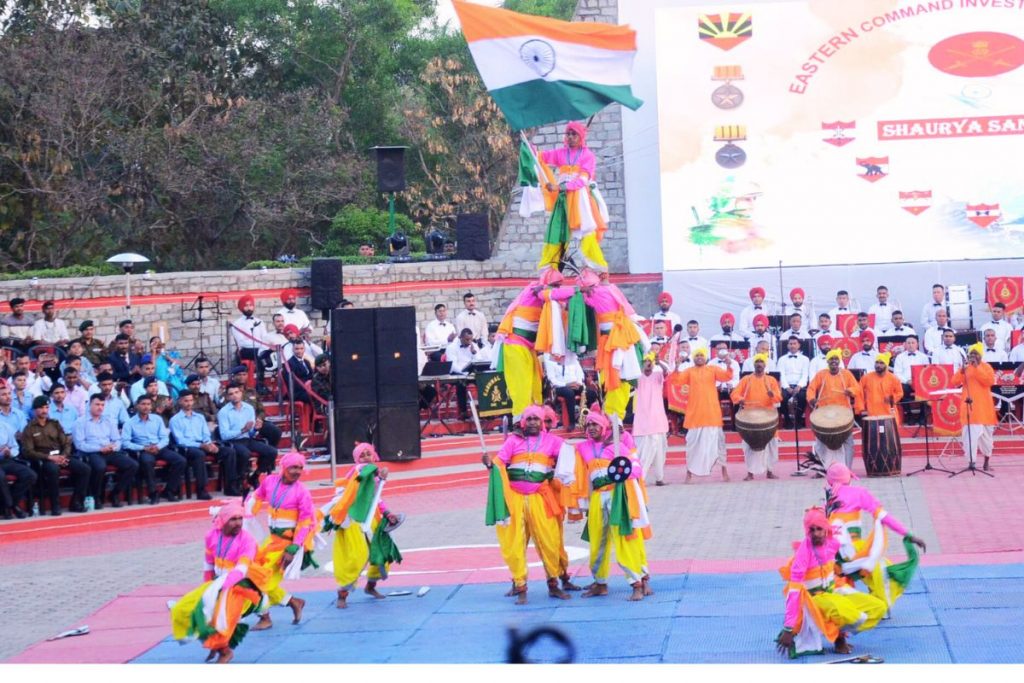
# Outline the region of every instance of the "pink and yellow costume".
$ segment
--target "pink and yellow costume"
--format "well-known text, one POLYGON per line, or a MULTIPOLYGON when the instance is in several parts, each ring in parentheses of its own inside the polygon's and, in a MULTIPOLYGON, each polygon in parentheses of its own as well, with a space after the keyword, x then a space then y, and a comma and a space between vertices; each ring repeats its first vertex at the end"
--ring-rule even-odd
MULTIPOLYGON (((254 521, 265 512, 266 534, 259 546, 256 562, 272 572, 267 588, 268 603, 265 610, 271 606, 288 603, 292 597, 280 586, 285 578, 298 578, 299 572, 309 566, 318 567, 312 555, 318 523, 317 512, 314 508, 310 493, 300 481, 289 484, 284 481, 282 474, 291 466, 304 466, 306 460, 300 453, 292 452, 282 457, 279 466, 279 472, 265 477, 259 486, 247 500, 246 504, 254 521), (294 554, 294 559, 288 567, 281 567, 281 558, 286 553, 294 554)), ((259 525, 247 525, 247 528, 260 529, 259 525)))
POLYGON ((840 583, 850 584, 852 579, 861 578, 872 595, 881 600, 890 608, 903 592, 916 566, 916 560, 908 567, 910 574, 901 573, 895 581, 890 575, 890 561, 883 556, 886 545, 886 528, 903 538, 910 535, 902 524, 885 510, 877 499, 866 489, 849 483, 856 477, 843 463, 832 463, 827 472, 828 491, 826 501, 826 510, 836 538, 839 544, 839 556, 842 561, 841 569, 845 575, 839 579, 840 583), (863 532, 861 514, 866 512, 872 519, 870 531, 866 536, 863 532))
POLYGON ((333 548, 334 575, 340 590, 354 590, 359 577, 368 564, 367 578, 371 581, 387 579, 390 562, 401 562, 402 557, 386 532, 388 509, 381 498, 384 482, 379 475, 379 457, 371 443, 358 443, 352 452, 356 463, 345 476, 336 481, 336 495, 325 507, 325 532, 334 531, 335 537, 333 548), (359 464, 362 455, 368 455, 372 462, 359 464))
MULTIPOLYGON (((503 558, 511 573, 514 586, 518 588, 526 585, 528 573, 526 551, 531 538, 543 564, 548 579, 557 579, 565 573, 562 558, 565 554, 562 533, 562 509, 558 495, 551 483, 563 444, 562 439, 543 430, 538 436, 529 437, 511 433, 494 459, 489 486, 486 525, 494 525, 503 558)), ((543 419, 543 410, 537 406, 529 406, 524 411, 519 425, 524 426, 527 418, 533 416, 543 419)))
POLYGON ((591 288, 589 293, 584 293, 584 301, 595 311, 598 330, 596 366, 604 392, 604 410, 606 414, 624 418, 631 388, 629 381, 637 379, 641 373, 641 336, 637 326, 630 317, 632 310, 622 296, 609 286, 600 284, 599 276, 592 271, 586 270, 580 275, 579 286, 591 288))
POLYGON ((244 510, 240 503, 234 502, 222 506, 213 521, 213 527, 205 536, 205 548, 204 583, 188 593, 175 603, 171 610, 172 632, 175 639, 182 640, 195 636, 203 640, 203 646, 211 650, 235 647, 246 636, 249 626, 239 623, 240 619, 255 610, 262 600, 270 573, 255 563, 257 548, 256 540, 243 529, 234 537, 223 534, 223 526, 232 517, 243 516, 244 510))
POLYGON ((566 127, 566 132, 575 131, 579 136, 580 146, 575 149, 570 148, 567 143, 562 147, 540 153, 539 160, 544 164, 554 167, 553 183, 558 185, 557 192, 551 192, 544 188, 546 208, 552 213, 539 266, 542 270, 547 267, 557 268, 569 241, 576 236, 580 241, 580 251, 588 266, 604 271, 609 268, 599 245, 607 229, 608 213, 607 208, 594 181, 596 165, 595 155, 585 144, 587 129, 581 122, 570 122, 566 127))
POLYGON ((645 540, 653 536, 647 509, 647 493, 644 485, 642 467, 632 437, 626 432, 622 432, 619 447, 620 455, 628 457, 632 464, 632 471, 625 481, 615 482, 608 475, 608 466, 616 456, 614 444, 607 444, 605 440, 611 432, 611 424, 606 416, 592 409, 587 418, 587 423, 598 424, 602 429, 602 438, 599 442, 588 438, 576 445, 577 455, 586 469, 590 488, 588 520, 584 539, 590 542, 590 569, 596 584, 606 584, 609 576, 611 555, 614 549, 617 562, 632 585, 649 575, 645 545, 645 540))
POLYGON ((779 570, 786 583, 784 593, 786 597, 785 607, 784 630, 794 634, 794 643, 789 652, 791 658, 811 654, 821 654, 824 650, 824 641, 834 643, 843 627, 852 626, 861 631, 873 628, 886 613, 885 603, 870 595, 858 592, 848 587, 837 586, 835 579, 835 560, 840 544, 835 538, 822 508, 811 508, 804 515, 804 539, 794 545, 795 553, 787 565, 779 570), (827 529, 827 538, 821 546, 813 546, 809 530, 812 525, 827 529))

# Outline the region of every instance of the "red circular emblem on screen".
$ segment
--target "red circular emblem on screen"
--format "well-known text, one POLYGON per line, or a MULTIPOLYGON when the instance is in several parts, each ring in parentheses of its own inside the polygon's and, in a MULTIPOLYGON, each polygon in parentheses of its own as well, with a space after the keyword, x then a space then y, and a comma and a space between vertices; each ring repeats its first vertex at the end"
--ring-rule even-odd
POLYGON ((994 32, 971 32, 957 35, 944 39, 932 47, 929 53, 929 61, 938 70, 952 75, 966 77, 991 77, 1012 71, 1024 64, 1024 40, 1009 34, 994 32))

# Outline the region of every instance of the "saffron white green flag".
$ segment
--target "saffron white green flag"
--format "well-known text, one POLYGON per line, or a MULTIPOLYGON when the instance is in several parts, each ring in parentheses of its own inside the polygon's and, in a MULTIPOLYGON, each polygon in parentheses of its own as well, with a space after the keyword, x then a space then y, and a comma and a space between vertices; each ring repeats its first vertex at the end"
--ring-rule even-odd
POLYGON ((521 143, 518 174, 518 183, 522 190, 519 213, 523 217, 528 217, 537 212, 545 212, 545 201, 540 182, 544 179, 544 170, 528 143, 524 139, 521 143))
POLYGON ((459 17, 464 35, 483 81, 513 129, 517 130, 559 121, 587 118, 614 101, 635 110, 643 103, 631 93, 631 71, 636 49, 636 33, 630 27, 590 22, 568 22, 518 13, 456 0, 452 3, 459 17))

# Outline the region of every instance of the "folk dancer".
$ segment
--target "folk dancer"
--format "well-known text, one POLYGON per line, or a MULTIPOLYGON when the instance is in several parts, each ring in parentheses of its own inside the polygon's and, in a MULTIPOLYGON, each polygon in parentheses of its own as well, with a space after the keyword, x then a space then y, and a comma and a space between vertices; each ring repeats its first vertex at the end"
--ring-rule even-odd
POLYGON ((848 654, 853 651, 844 627, 853 627, 862 632, 875 627, 887 611, 885 603, 870 595, 844 587, 837 587, 835 581, 835 559, 840 545, 822 508, 814 507, 804 514, 804 539, 794 544, 795 554, 779 572, 786 583, 784 588, 785 600, 784 626, 776 641, 780 652, 787 652, 790 658, 824 652, 824 640, 833 644, 836 654, 848 654))
MULTIPOLYGON (((777 410, 782 398, 782 391, 776 379, 765 372, 769 360, 766 353, 758 353, 753 358, 754 373, 743 377, 736 388, 731 393, 730 398, 740 411, 745 408, 760 408, 777 410)), ((753 480, 755 475, 766 473, 767 479, 777 479, 772 470, 778 461, 778 440, 774 436, 765 448, 754 452, 744 440, 742 446, 747 472, 744 481, 753 480)))
MULTIPOLYGON (((807 400, 814 409, 830 405, 852 407, 855 414, 863 412, 863 395, 859 384, 850 371, 841 368, 842 350, 833 348, 826 357, 828 368, 821 371, 812 378, 807 389, 807 400)), ((843 445, 842 452, 829 450, 817 437, 814 448, 815 453, 826 467, 834 460, 842 458, 847 467, 852 466, 854 448, 852 431, 843 445)))
POLYGON ((243 527, 244 509, 240 502, 232 501, 220 507, 213 520, 213 527, 205 536, 204 582, 175 603, 171 610, 172 632, 175 639, 181 641, 194 637, 202 639, 204 647, 210 650, 207 663, 217 657, 216 664, 227 664, 233 659, 235 649, 249 631, 249 625, 241 622, 242 618, 255 611, 263 600, 268 571, 255 562, 257 542, 243 527))
POLYGON ((644 358, 641 376, 638 378, 633 410, 634 416, 632 435, 636 442, 639 457, 645 476, 651 478, 657 486, 664 486, 664 470, 667 453, 667 438, 669 427, 663 395, 665 379, 669 367, 656 359, 654 353, 648 353, 644 358))
POLYGON ((266 512, 266 528, 251 524, 257 535, 253 535, 261 542, 255 561, 270 572, 266 585, 267 600, 261 611, 259 620, 253 630, 263 630, 271 628, 270 606, 285 604, 292 609, 294 625, 300 623, 305 601, 286 592, 281 586, 284 578, 298 578, 300 571, 309 566, 318 567, 312 554, 316 532, 319 526, 310 493, 300 481, 305 465, 305 457, 298 452, 290 452, 281 458, 279 471, 264 478, 258 487, 246 501, 247 509, 256 521, 261 513, 266 512))
POLYGON ((353 450, 354 465, 345 477, 337 480, 335 497, 324 507, 324 533, 334 531, 333 555, 334 575, 338 585, 336 608, 347 609, 347 600, 364 569, 369 565, 364 592, 376 599, 386 598, 375 589, 379 581, 386 580, 391 563, 402 561, 402 556, 388 532, 401 522, 401 518, 389 510, 381 496, 389 470, 379 464, 380 458, 371 443, 357 443, 353 450))
POLYGON ((969 347, 967 364, 957 370, 952 379, 951 386, 962 388, 960 411, 962 426, 962 445, 969 462, 973 467, 978 451, 983 457, 983 470, 990 471, 989 461, 993 451, 993 436, 998 420, 991 393, 991 388, 995 383, 995 373, 993 367, 982 359, 983 349, 981 342, 969 347))
POLYGON ((728 381, 732 378, 731 359, 725 358, 726 367, 715 367, 707 364, 707 348, 700 348, 693 351, 694 366, 679 372, 675 382, 681 386, 687 388, 689 394, 684 424, 687 434, 686 438, 687 484, 691 481, 693 475, 708 476, 714 465, 720 465, 723 482, 729 480, 726 464, 726 448, 721 408, 716 382, 728 381))

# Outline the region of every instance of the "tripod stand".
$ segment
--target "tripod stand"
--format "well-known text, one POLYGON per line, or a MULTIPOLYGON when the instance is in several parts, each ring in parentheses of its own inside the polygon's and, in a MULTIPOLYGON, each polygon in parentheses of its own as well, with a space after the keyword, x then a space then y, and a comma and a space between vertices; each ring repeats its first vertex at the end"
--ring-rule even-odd
POLYGON ((188 305, 182 302, 180 319, 183 324, 195 322, 199 324, 198 347, 197 353, 183 367, 193 367, 197 360, 206 358, 204 342, 204 323, 211 317, 215 320, 219 319, 221 313, 219 305, 219 297, 213 296, 213 305, 204 305, 205 295, 198 295, 195 301, 188 305), (204 312, 212 311, 212 315, 204 318, 204 312))
POLYGON ((931 406, 929 398, 924 400, 914 402, 921 405, 922 415, 922 425, 924 429, 926 445, 926 463, 924 467, 906 474, 909 477, 924 471, 938 471, 953 475, 953 471, 940 467, 933 466, 930 462, 930 440, 929 419, 931 406))
POLYGON ((787 402, 792 422, 795 441, 797 468, 795 472, 791 473, 791 476, 807 476, 805 470, 810 469, 814 463, 809 459, 802 463, 800 459, 801 455, 800 447, 799 432, 797 417, 798 404, 796 395, 793 395, 787 402))
POLYGON ((969 462, 968 466, 956 472, 949 474, 951 478, 969 471, 975 477, 979 472, 984 475, 994 478, 995 475, 983 469, 979 470, 976 468, 974 460, 974 451, 971 436, 970 426, 973 400, 969 397, 964 401, 967 408, 967 424, 963 426, 967 431, 967 440, 968 442, 967 455, 969 462))

